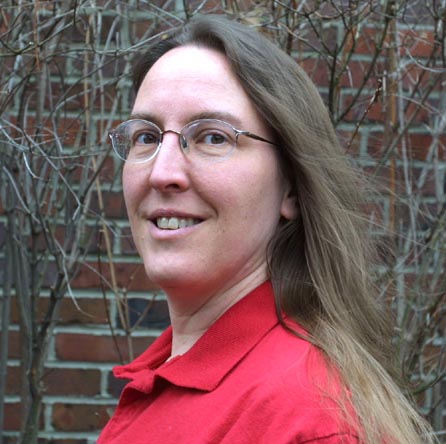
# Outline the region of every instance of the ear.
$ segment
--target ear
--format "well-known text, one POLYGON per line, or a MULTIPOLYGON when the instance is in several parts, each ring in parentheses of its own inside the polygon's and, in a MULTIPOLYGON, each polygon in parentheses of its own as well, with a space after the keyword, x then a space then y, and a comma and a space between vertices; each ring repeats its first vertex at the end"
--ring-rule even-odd
POLYGON ((297 199, 296 194, 292 192, 291 187, 287 184, 285 188, 281 205, 280 212, 281 216, 288 220, 292 220, 296 218, 298 214, 297 203, 297 199))

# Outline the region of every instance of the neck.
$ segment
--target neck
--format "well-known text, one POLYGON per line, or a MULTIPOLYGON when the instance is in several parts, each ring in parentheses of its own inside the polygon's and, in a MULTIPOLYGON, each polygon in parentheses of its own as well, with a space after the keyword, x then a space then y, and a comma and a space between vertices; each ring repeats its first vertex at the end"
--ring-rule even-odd
POLYGON ((219 317, 223 315, 226 311, 267 279, 263 273, 249 276, 233 285, 221 291, 212 293, 205 297, 193 298, 194 305, 188 297, 185 305, 185 296, 179 302, 167 291, 170 317, 172 328, 172 350, 170 359, 176 356, 182 355, 188 351, 219 317))

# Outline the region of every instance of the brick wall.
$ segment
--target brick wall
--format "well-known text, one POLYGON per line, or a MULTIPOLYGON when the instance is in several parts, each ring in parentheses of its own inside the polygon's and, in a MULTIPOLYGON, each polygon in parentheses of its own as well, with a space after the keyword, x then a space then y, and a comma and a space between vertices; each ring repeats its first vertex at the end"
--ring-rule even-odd
MULTIPOLYGON (((179 25, 186 15, 182 1, 93 1, 85 2, 38 2, 18 8, 11 0, 2 3, 0 18, 2 64, 0 74, 0 152, 2 164, 0 214, 0 270, 2 305, 2 349, 4 404, 3 442, 16 442, 23 419, 20 401, 26 397, 26 357, 44 351, 42 376, 35 383, 43 395, 38 421, 40 443, 92 443, 112 412, 123 385, 111 376, 111 367, 141 353, 169 323, 164 295, 150 284, 134 250, 121 194, 120 162, 111 155, 106 132, 128 115, 132 102, 129 74, 133 54, 166 30, 179 25)), ((398 289, 393 302, 400 328, 407 333, 398 350, 408 353, 416 343, 421 355, 410 368, 415 382, 426 383, 444 369, 445 326, 444 305, 437 303, 445 293, 446 110, 445 2, 401 1, 394 10, 391 2, 369 1, 348 9, 343 2, 310 2, 188 1, 188 12, 231 12, 254 25, 264 24, 267 33, 298 60, 320 88, 348 154, 384 191, 370 203, 371 230, 394 245, 394 257, 384 257, 379 283, 385 296, 389 287, 398 289)), ((438 430, 446 428, 445 410, 446 383, 442 380, 420 394, 419 405, 438 430)))

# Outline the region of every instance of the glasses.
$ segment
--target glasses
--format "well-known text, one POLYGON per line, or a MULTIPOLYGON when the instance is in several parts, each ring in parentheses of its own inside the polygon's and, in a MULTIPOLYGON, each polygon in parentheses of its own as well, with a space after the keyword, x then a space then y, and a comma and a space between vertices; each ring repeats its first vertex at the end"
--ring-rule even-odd
POLYGON ((156 156, 161 147, 164 134, 171 132, 178 135, 181 149, 191 158, 199 158, 205 161, 217 161, 229 157, 236 147, 239 136, 245 136, 274 145, 275 143, 247 131, 238 130, 228 123, 217 119, 202 119, 193 121, 185 125, 180 132, 169 130, 162 131, 159 127, 152 122, 141 119, 132 119, 122 123, 109 134, 114 150, 119 158, 127 162, 136 163, 148 162, 156 156))

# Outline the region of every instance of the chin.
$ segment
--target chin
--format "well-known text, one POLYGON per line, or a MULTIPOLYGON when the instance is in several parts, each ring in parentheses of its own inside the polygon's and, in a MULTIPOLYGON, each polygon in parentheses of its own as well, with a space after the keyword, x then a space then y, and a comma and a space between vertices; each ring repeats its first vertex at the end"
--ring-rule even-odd
POLYGON ((191 286, 195 280, 191 275, 190 271, 180 271, 171 267, 168 269, 154 269, 151 267, 146 267, 145 270, 148 277, 151 282, 162 289, 166 291, 170 288, 176 288, 181 287, 185 289, 186 288, 191 286))

